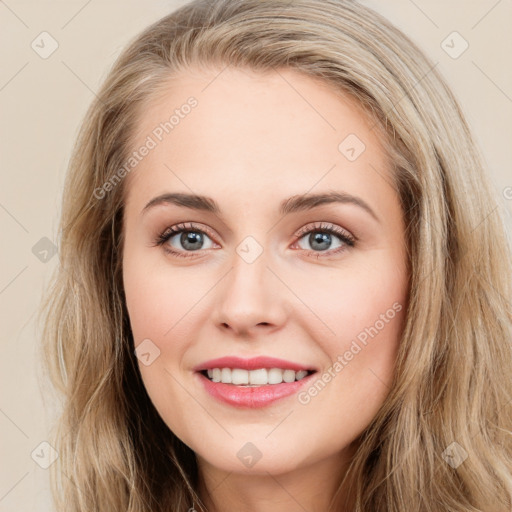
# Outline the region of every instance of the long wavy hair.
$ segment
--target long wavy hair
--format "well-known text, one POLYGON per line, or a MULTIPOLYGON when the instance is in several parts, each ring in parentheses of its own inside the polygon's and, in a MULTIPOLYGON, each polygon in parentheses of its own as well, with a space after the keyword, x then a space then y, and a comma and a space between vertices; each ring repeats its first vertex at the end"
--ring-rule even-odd
POLYGON ((156 22, 132 40, 113 65, 84 119, 67 171, 58 241, 60 261, 42 308, 44 326, 42 349, 46 372, 61 397, 61 414, 49 438, 60 456, 51 469, 52 490, 58 511, 186 512, 193 506, 204 511, 198 492, 198 470, 194 452, 170 431, 150 401, 138 369, 123 291, 122 274, 124 180, 99 199, 96 191, 115 178, 128 156, 140 116, 148 102, 165 91, 174 74, 197 65, 220 71, 228 66, 265 71, 290 68, 314 78, 355 99, 380 134, 393 163, 393 179, 405 216, 410 277, 408 307, 397 359, 393 387, 375 418, 360 436, 360 445, 345 476, 355 497, 350 509, 356 512, 481 512, 512 510, 512 327, 511 294, 512 258, 497 195, 483 169, 483 159, 456 99, 432 62, 405 35, 376 12, 351 0, 194 0, 156 22))

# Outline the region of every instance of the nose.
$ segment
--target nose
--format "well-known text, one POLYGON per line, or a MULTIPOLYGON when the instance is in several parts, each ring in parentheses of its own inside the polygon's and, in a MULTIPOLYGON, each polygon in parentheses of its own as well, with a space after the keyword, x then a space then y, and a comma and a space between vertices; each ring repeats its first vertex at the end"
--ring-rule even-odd
POLYGON ((269 334, 283 326, 290 310, 286 287, 267 266, 266 260, 263 253, 255 262, 248 263, 236 255, 234 261, 234 265, 219 285, 215 308, 214 319, 216 325, 224 334, 229 333, 236 337, 255 338, 264 334, 269 334))

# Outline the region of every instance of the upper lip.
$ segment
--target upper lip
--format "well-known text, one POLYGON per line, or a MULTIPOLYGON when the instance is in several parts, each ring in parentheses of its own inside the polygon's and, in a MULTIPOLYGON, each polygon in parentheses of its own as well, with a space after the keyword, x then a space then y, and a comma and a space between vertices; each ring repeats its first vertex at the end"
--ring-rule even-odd
POLYGON ((273 368, 288 369, 296 371, 307 370, 312 371, 316 371, 315 368, 290 361, 272 357, 264 356, 260 356, 248 359, 234 356, 228 356, 209 360, 198 365, 194 369, 194 371, 200 371, 217 368, 233 368, 249 370, 254 370, 264 368, 273 368))

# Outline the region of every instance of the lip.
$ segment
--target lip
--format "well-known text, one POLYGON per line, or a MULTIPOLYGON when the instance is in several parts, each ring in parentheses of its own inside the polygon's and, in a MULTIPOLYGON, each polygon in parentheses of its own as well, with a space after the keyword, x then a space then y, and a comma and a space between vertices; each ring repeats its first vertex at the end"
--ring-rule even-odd
MULTIPOLYGON (((246 387, 228 384, 212 382, 208 377, 197 371, 195 374, 200 380, 206 391, 213 397, 223 403, 238 408, 245 408, 252 409, 265 407, 277 401, 295 394, 303 387, 309 384, 316 372, 309 375, 300 380, 289 383, 274 384, 255 387, 246 387)), ((239 365, 234 367, 240 368, 239 365)))
POLYGON ((248 359, 246 359, 234 356, 227 356, 221 358, 213 359, 205 362, 195 367, 194 371, 199 372, 205 370, 217 368, 235 368, 247 370, 254 370, 264 368, 274 368, 287 369, 297 371, 305 370, 312 371, 317 371, 316 368, 285 360, 266 356, 260 356, 248 359))

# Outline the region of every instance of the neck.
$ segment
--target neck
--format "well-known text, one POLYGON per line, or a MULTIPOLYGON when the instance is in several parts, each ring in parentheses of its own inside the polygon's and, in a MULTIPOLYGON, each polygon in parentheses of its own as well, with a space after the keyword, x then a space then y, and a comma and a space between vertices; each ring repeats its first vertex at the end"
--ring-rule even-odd
POLYGON ((276 474, 266 471, 256 474, 225 471, 210 465, 205 459, 198 457, 199 479, 199 495, 208 512, 226 512, 234 510, 241 512, 305 512, 331 512, 350 509, 353 497, 345 484, 339 488, 349 463, 345 451, 343 458, 338 455, 286 473, 276 474))

